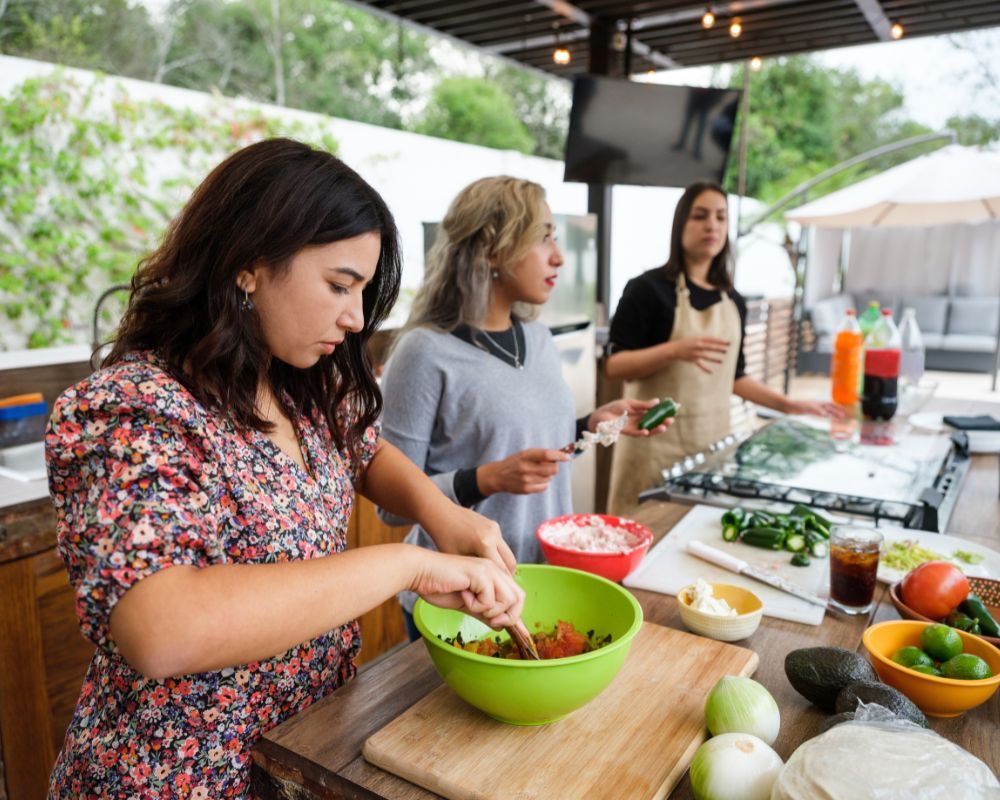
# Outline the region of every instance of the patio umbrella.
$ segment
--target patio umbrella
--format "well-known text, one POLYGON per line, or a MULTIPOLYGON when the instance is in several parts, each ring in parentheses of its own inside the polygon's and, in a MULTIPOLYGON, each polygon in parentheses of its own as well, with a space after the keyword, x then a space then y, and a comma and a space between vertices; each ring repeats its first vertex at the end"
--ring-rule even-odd
POLYGON ((979 221, 1000 218, 1000 153, 975 148, 951 145, 897 166, 788 212, 786 217, 803 225, 827 228, 926 226, 979 221))

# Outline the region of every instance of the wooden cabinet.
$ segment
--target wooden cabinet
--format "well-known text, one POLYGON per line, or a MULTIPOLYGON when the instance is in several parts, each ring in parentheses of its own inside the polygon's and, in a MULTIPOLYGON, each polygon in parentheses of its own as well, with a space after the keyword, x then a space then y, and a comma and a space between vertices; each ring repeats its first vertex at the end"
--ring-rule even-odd
POLYGON ((35 800, 46 796, 49 774, 75 707, 81 685, 94 648, 80 633, 75 613, 74 597, 62 562, 51 548, 0 564, 0 746, 4 767, 4 790, 9 800, 35 800))

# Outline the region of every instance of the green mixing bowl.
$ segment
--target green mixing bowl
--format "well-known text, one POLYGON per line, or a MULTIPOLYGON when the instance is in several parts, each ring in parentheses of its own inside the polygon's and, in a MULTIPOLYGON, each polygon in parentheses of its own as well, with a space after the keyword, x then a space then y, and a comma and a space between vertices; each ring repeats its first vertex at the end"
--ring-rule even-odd
POLYGON ((559 620, 571 622, 579 632, 594 631, 597 638, 611 634, 613 642, 597 650, 567 658, 538 661, 524 661, 486 657, 450 646, 437 637, 454 638, 460 630, 465 642, 489 636, 507 636, 458 611, 438 608, 419 599, 414 610, 414 619, 437 670, 445 682, 464 700, 499 721, 521 725, 538 725, 556 721, 592 700, 611 682, 623 664, 633 640, 642 623, 642 610, 633 596, 620 586, 591 573, 547 565, 520 565, 515 578, 527 594, 522 618, 531 631, 551 631, 559 620))

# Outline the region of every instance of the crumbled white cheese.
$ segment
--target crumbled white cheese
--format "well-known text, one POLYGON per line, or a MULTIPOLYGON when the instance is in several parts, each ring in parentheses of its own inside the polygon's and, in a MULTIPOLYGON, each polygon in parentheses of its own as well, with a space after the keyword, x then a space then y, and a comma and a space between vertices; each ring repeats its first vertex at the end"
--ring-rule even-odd
POLYGON ((576 442, 577 451, 584 452, 599 444, 605 446, 609 446, 615 443, 628 421, 628 412, 624 413, 615 419, 603 421, 598 423, 596 432, 583 431, 581 439, 576 442))
POLYGON ((737 616, 737 611, 730 606, 725 599, 714 597, 712 585, 699 577, 696 582, 692 598, 689 604, 691 608, 705 613, 722 616, 737 616))
POLYGON ((624 529, 607 525, 598 517, 582 518, 579 522, 564 522, 547 525, 543 534, 546 541, 559 547, 593 553, 610 553, 625 552, 631 550, 640 544, 641 538, 624 529))

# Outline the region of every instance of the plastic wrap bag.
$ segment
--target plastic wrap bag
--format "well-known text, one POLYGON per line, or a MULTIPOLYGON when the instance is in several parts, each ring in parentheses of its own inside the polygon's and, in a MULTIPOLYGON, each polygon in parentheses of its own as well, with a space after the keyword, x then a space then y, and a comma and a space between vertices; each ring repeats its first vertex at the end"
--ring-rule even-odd
POLYGON ((789 758, 774 784, 770 800, 935 800, 1000 800, 1000 782, 987 764, 935 732, 896 716, 880 705, 860 703, 853 720, 841 723, 802 744, 789 758))

